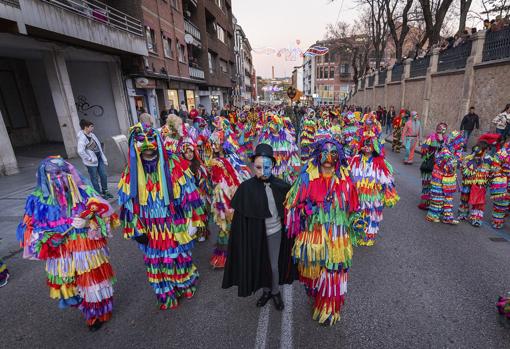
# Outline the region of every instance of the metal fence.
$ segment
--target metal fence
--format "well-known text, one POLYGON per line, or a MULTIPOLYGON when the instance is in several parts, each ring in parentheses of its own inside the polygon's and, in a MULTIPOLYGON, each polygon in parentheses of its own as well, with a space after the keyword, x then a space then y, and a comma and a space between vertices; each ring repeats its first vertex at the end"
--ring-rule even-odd
POLYGON ((426 56, 422 58, 418 58, 415 60, 411 62, 410 73, 410 78, 425 76, 430 62, 430 56, 426 55, 428 56, 426 56))
POLYGON ((510 58, 510 26, 503 29, 495 32, 489 31, 486 34, 485 42, 483 48, 482 61, 488 61, 501 59, 510 58))
POLYGON ((375 75, 372 75, 368 76, 368 87, 373 87, 375 78, 375 75))
POLYGON ((450 70, 454 70, 461 69, 465 68, 468 57, 471 55, 472 41, 470 40, 456 47, 452 47, 440 53, 438 59, 438 72, 450 70))
POLYGON ((380 85, 384 85, 387 77, 387 70, 383 70, 378 73, 379 74, 378 79, 378 84, 380 85))
POLYGON ((99 1, 93 0, 41 0, 41 1, 66 10, 76 14, 96 21, 126 32, 139 36, 143 36, 143 28, 141 21, 99 1))
POLYGON ((403 78, 402 77, 404 70, 404 65, 402 64, 395 64, 392 69, 391 77, 391 81, 399 81, 403 78))

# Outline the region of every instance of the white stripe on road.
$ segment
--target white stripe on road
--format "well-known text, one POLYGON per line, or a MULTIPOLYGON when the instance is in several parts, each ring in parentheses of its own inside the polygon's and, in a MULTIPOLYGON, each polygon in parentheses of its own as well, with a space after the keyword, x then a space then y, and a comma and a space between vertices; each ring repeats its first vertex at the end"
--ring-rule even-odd
POLYGON ((283 288, 283 297, 285 305, 282 316, 281 325, 280 348, 285 349, 289 349, 293 348, 292 323, 292 318, 293 296, 293 289, 292 285, 285 285, 283 288))
POLYGON ((257 331, 255 346, 256 349, 265 349, 267 342, 268 330, 269 316, 270 304, 266 304, 266 306, 262 307, 261 312, 260 310, 259 317, 257 331))

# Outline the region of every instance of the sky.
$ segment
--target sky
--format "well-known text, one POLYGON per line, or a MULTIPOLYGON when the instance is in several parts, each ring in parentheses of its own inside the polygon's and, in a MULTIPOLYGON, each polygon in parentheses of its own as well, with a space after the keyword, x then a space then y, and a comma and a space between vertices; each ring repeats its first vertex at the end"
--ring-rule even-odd
POLYGON ((331 4, 329 0, 232 0, 233 13, 247 36, 254 51, 252 54, 257 76, 271 77, 271 67, 275 66, 275 77, 290 77, 294 66, 302 65, 302 59, 298 57, 296 61, 286 61, 283 57, 279 58, 275 56, 257 52, 264 48, 285 49, 292 49, 298 47, 304 51, 312 44, 324 38, 327 24, 339 21, 351 23, 356 16, 353 0, 337 0, 331 4), (296 45, 299 39, 300 44, 296 45))

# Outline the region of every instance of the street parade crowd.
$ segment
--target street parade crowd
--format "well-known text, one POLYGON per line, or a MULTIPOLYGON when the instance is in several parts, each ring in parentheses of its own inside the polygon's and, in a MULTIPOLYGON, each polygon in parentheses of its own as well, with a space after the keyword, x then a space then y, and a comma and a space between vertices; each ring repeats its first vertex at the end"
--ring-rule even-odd
MULTIPOLYGON (((180 299, 194 297, 200 274, 191 256, 195 243, 209 239, 211 222, 219 228, 210 260, 211 267, 224 270, 222 288, 237 287, 239 297, 249 296, 263 289, 255 306, 262 307, 272 299, 276 310, 285 309, 279 286, 299 281, 313 302, 312 318, 321 324, 332 325, 338 321, 346 295, 349 270, 353 262, 354 247, 367 248, 375 244, 385 209, 399 202, 392 167, 385 157, 384 134, 377 113, 353 107, 311 108, 290 118, 281 106, 253 106, 214 117, 211 124, 200 115, 192 114, 190 124, 175 114, 168 115, 163 126, 157 130, 149 118, 131 127, 129 135, 128 163, 118 185, 119 215, 72 164, 57 156, 47 157, 39 166, 35 191, 27 198, 25 213, 16 233, 23 249, 23 258, 45 261, 50 297, 58 301, 60 307, 78 307, 92 331, 99 329, 112 315, 115 275, 110 264, 107 240, 119 225, 124 237, 136 243, 142 253, 149 283, 162 310, 178 307, 180 299)), ((497 230, 502 227, 510 205, 510 143, 498 134, 483 134, 468 155, 463 155, 464 135, 457 131, 448 132, 446 123, 440 123, 421 145, 421 165, 422 193, 419 207, 427 212, 427 221, 457 224, 463 219, 478 228, 482 223, 487 189, 494 204, 492 224, 497 230), (462 195, 458 215, 453 212, 453 195, 458 189, 462 195)), ((419 114, 402 109, 392 120, 392 152, 405 148, 404 164, 412 164, 421 135, 419 114)), ((503 297, 498 302, 499 311, 510 317, 510 299, 503 297)), ((0 280, 8 275, 5 264, 0 263, 0 280)))

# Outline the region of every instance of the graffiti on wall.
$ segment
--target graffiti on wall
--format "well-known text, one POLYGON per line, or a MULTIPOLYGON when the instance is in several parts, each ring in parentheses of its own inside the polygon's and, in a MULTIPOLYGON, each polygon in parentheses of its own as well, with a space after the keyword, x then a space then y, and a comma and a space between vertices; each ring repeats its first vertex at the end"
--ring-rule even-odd
POLYGON ((94 105, 90 104, 85 96, 81 95, 80 94, 75 102, 77 109, 78 114, 79 113, 80 117, 85 117, 89 116, 102 117, 104 113, 104 109, 102 106, 98 105, 94 105))

